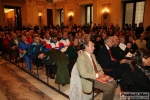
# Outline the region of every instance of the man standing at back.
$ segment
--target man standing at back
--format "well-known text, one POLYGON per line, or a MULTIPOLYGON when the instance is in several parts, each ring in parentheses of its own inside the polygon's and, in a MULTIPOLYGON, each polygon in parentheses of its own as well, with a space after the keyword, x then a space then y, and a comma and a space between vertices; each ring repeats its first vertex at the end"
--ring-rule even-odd
POLYGON ((92 82, 91 82, 87 80, 83 79, 84 78, 88 78, 93 79, 95 80, 95 85, 94 83, 95 88, 98 88, 102 90, 103 92, 103 100, 113 100, 115 94, 116 86, 116 82, 114 80, 110 82, 106 83, 102 83, 96 80, 97 79, 95 78, 104 77, 104 73, 102 68, 101 67, 97 62, 93 53, 94 49, 94 43, 93 43, 90 41, 86 42, 83 43, 83 47, 84 51, 81 54, 77 59, 76 65, 79 72, 80 76, 83 77, 83 78, 81 78, 82 88, 83 93, 88 95, 92 93, 92 82))

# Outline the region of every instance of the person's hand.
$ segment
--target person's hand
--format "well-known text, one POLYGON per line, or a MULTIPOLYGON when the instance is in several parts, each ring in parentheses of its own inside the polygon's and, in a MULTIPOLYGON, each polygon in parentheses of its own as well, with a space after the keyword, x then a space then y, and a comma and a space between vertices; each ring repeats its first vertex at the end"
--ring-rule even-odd
POLYGON ((40 55, 39 53, 38 58, 43 59, 45 55, 44 54, 44 53, 41 54, 40 55))
POLYGON ((104 72, 102 71, 101 70, 98 74, 100 78, 104 77, 104 72))
POLYGON ((120 62, 120 64, 126 63, 126 59, 122 59, 120 62))

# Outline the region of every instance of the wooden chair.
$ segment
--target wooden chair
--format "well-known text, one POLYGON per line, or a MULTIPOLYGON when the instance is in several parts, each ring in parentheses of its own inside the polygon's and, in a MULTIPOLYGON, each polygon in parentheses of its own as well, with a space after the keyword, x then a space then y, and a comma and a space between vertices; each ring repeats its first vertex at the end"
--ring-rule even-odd
POLYGON ((99 95, 99 94, 103 92, 102 90, 94 87, 95 81, 92 79, 88 78, 84 78, 80 76, 80 77, 84 79, 92 82, 92 100, 95 100, 93 99, 99 95), (93 94, 96 93, 96 95, 93 94))
MULTIPOLYGON (((80 77, 84 79, 92 82, 92 92, 93 90, 92 94, 93 92, 92 96, 92 100, 95 100, 93 99, 99 95, 99 94, 103 92, 102 90, 94 87, 95 81, 93 79, 85 78, 84 78, 80 76, 80 77), (93 94, 96 93, 96 95, 93 94)), ((105 73, 106 74, 110 73, 110 76, 112 76, 112 70, 108 68, 103 68, 103 70, 105 73)))

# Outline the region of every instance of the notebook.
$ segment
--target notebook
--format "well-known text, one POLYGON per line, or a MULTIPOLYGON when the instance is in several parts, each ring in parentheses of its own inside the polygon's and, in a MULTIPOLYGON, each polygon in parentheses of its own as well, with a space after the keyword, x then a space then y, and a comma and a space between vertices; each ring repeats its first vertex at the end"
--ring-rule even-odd
POLYGON ((99 78, 95 79, 103 83, 107 83, 113 80, 113 78, 109 76, 106 75, 102 78, 99 78))

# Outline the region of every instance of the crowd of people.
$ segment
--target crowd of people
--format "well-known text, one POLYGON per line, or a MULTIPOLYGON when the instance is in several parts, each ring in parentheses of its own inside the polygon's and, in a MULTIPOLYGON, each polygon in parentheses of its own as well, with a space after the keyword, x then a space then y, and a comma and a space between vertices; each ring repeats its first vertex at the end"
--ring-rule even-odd
MULTIPOLYGON (((32 28, 33 27, 27 27, 23 26, 21 30, 14 30, 10 27, 6 26, 7 27, 0 27, 0 45, 1 49, 0 50, 1 54, 6 55, 8 55, 10 60, 15 60, 16 64, 19 60, 17 59, 21 57, 25 59, 27 64, 27 69, 32 69, 31 64, 31 59, 35 61, 35 63, 40 62, 46 63, 48 65, 52 65, 55 63, 52 61, 50 61, 50 55, 47 55, 47 52, 50 52, 52 50, 57 50, 63 53, 69 59, 69 63, 71 67, 68 68, 70 76, 72 68, 76 61, 80 62, 79 59, 83 60, 78 56, 85 52, 86 47, 91 45, 93 42, 94 48, 95 49, 92 48, 93 52, 90 52, 95 55, 95 59, 99 65, 103 68, 108 68, 112 70, 112 74, 111 77, 116 78, 122 78, 123 74, 127 72, 131 72, 137 65, 132 66, 132 57, 135 53, 136 51, 138 55, 137 49, 138 50, 143 50, 143 52, 143 53, 148 51, 144 51, 145 49, 150 50, 150 30, 149 26, 145 31, 142 23, 140 23, 138 27, 134 26, 134 27, 129 26, 131 25, 125 24, 122 30, 121 30, 117 23, 115 26, 112 22, 108 27, 105 23, 103 25, 99 24, 98 25, 94 24, 93 26, 88 25, 78 25, 78 27, 75 23, 74 25, 70 27, 67 24, 66 26, 62 25, 50 26, 48 27, 44 25, 45 26, 40 27, 36 25, 32 28)), ((147 52, 147 57, 144 59, 150 59, 147 52)), ((84 72, 79 74, 87 77, 83 74, 87 72, 84 72)), ((51 75, 51 79, 55 77, 51 75)), ((148 64, 143 66, 149 66, 148 64)), ((49 70, 49 67, 46 68, 49 70)), ((78 66, 79 70, 81 69, 78 66)), ((112 95, 111 99, 114 96, 112 95)), ((87 91, 90 92, 88 89, 87 91)), ((135 63, 138 64, 138 62, 135 63)), ((86 71, 88 70, 83 70, 86 71)), ((85 91, 86 92, 86 88, 85 91)))

